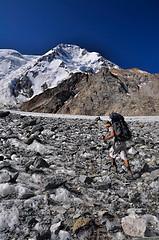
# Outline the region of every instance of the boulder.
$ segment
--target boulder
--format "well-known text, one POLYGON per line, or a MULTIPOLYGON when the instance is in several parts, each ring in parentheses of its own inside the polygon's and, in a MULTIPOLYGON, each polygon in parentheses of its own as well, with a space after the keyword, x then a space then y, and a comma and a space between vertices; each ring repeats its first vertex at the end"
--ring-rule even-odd
POLYGON ((123 218, 122 219, 122 227, 126 235, 127 234, 128 236, 137 237, 144 237, 146 230, 147 224, 146 220, 142 218, 137 215, 132 213, 131 215, 130 213, 130 215, 123 218))

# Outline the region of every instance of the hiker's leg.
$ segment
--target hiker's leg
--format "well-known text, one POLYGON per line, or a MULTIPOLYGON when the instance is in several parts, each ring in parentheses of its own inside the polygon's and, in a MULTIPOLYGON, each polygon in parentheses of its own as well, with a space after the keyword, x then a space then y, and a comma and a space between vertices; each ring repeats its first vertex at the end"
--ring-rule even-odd
POLYGON ((109 151, 109 155, 111 160, 111 163, 116 166, 115 158, 116 156, 114 152, 114 150, 113 146, 112 146, 109 151))
POLYGON ((121 158, 124 162, 127 168, 128 175, 132 175, 131 170, 128 159, 127 158, 127 154, 125 149, 121 151, 121 158))
POLYGON ((131 170, 128 160, 124 160, 125 164, 129 173, 129 170, 131 173, 131 170))
POLYGON ((112 165, 111 168, 111 170, 115 171, 117 174, 118 171, 115 159, 116 158, 110 157, 112 165))
POLYGON ((116 160, 115 162, 116 155, 114 154, 114 150, 112 146, 109 153, 112 165, 111 169, 116 171, 117 173, 117 169, 116 160))
POLYGON ((117 167, 115 160, 116 159, 110 156, 111 161, 114 167, 115 165, 117 167))

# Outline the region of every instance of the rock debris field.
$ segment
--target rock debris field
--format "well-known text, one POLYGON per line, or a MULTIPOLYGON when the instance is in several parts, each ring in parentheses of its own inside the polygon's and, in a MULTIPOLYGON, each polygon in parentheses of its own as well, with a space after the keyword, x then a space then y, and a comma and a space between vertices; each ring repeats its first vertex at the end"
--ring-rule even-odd
POLYGON ((127 179, 124 162, 117 158, 118 173, 112 172, 109 157, 109 153, 110 141, 105 142, 101 140, 101 136, 107 134, 105 130, 105 121, 98 117, 94 119, 78 119, 52 118, 33 116, 25 116, 8 112, 0 112, 0 231, 0 240, 76 240, 98 240, 159 239, 159 208, 158 204, 159 194, 159 121, 150 121, 146 122, 137 120, 128 122, 133 136, 132 141, 127 142, 128 156, 133 174, 133 179, 127 179))

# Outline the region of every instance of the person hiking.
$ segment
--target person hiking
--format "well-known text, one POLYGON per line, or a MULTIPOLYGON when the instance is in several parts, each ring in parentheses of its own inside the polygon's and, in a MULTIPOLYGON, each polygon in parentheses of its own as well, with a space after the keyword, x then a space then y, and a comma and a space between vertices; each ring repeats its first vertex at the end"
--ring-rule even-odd
POLYGON ((132 174, 130 166, 128 161, 127 156, 126 142, 124 141, 119 141, 115 139, 115 135, 114 130, 110 121, 107 121, 105 125, 108 132, 110 132, 110 135, 106 137, 102 136, 101 138, 102 140, 106 140, 113 139, 113 144, 111 148, 110 149, 109 155, 111 160, 112 166, 112 170, 115 170, 117 173, 117 165, 115 160, 117 156, 118 155, 120 154, 121 159, 124 161, 127 168, 127 175, 128 177, 132 177, 132 174))

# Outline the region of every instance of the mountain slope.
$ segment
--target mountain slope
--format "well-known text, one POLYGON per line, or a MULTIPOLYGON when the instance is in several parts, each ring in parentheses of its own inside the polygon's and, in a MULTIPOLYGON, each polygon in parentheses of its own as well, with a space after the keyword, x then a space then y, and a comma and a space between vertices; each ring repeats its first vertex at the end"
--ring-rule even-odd
POLYGON ((135 68, 124 70, 118 66, 102 57, 99 53, 91 52, 74 45, 65 44, 61 44, 52 49, 42 56, 24 56, 14 50, 0 50, 0 98, 1 108, 5 107, 10 108, 20 108, 26 111, 32 111, 52 113, 63 113, 89 115, 106 115, 113 111, 119 112, 124 115, 159 115, 159 74, 150 74, 135 68))
POLYGON ((26 73, 34 64, 39 57, 37 56, 31 56, 23 55, 18 52, 14 50, 6 49, 0 49, 0 101, 1 107, 5 106, 7 107, 12 106, 16 106, 17 102, 16 98, 13 94, 13 90, 14 86, 18 79, 19 78, 23 77, 26 73))
POLYGON ((1 60, 0 67, 0 84, 2 87, 0 90, 0 100, 1 106, 5 106, 16 107, 20 105, 20 104, 41 93, 46 89, 56 87, 60 83, 71 76, 71 74, 78 72, 97 72, 104 66, 107 68, 114 68, 119 69, 119 67, 113 63, 105 59, 99 54, 95 52, 90 53, 84 49, 74 45, 64 44, 60 44, 42 56, 24 56, 14 50, 1 50, 0 55, 1 60))
POLYGON ((0 79, 1 79, 12 73, 14 71, 28 63, 30 60, 34 58, 34 56, 24 56, 18 52, 14 50, 8 49, 0 49, 0 79))
POLYGON ((54 88, 46 90, 45 92, 35 97, 23 105, 22 110, 29 111, 52 113, 72 114, 87 115, 109 115, 110 112, 115 111, 119 112, 124 115, 159 115, 159 95, 158 91, 159 87, 159 75, 157 74, 153 75, 136 69, 122 70, 102 68, 98 73, 87 74, 85 73, 77 73, 54 88))

